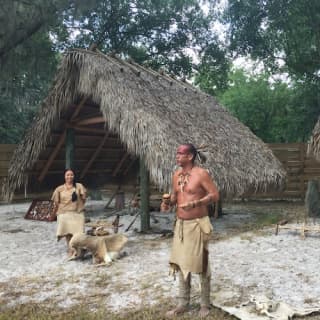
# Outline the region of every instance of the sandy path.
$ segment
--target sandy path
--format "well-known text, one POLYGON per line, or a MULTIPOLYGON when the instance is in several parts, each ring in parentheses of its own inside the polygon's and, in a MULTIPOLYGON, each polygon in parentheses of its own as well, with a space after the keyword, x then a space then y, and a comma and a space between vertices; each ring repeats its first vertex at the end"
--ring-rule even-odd
MULTIPOLYGON (((162 238, 158 235, 139 235, 133 231, 128 232, 129 241, 125 251, 129 254, 109 267, 93 267, 91 260, 66 262, 65 242, 57 243, 54 238, 56 223, 41 222, 22 219, 28 207, 28 203, 9 206, 0 206, 0 304, 10 306, 20 303, 32 302, 53 302, 62 307, 67 307, 85 300, 92 309, 102 303, 108 308, 117 311, 124 306, 138 308, 142 305, 157 303, 164 298, 173 297, 176 293, 176 284, 168 274, 168 261, 171 239, 162 238)), ((276 301, 282 301, 300 308, 320 307, 320 279, 318 275, 319 265, 320 235, 309 236, 304 240, 292 232, 282 231, 278 236, 274 236, 274 229, 268 228, 259 233, 248 232, 219 241, 210 242, 211 266, 213 275, 212 288, 212 297, 216 303, 228 306, 235 306, 244 302, 252 295, 266 294, 276 301)), ((215 223, 216 236, 228 233, 228 227, 251 220, 251 213, 235 213, 231 210, 215 223)), ((169 230, 171 223, 160 216, 158 226, 169 230)), ((131 216, 121 217, 124 230, 131 220, 131 216)), ((197 277, 191 296, 198 297, 197 277)), ((140 227, 138 219, 132 229, 140 227)))

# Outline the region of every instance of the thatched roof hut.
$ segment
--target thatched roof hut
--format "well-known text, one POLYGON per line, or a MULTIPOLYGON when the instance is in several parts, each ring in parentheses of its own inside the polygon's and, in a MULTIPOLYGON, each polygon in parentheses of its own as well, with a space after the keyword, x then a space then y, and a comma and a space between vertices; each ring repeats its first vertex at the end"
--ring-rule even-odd
POLYGON ((319 161, 320 161, 320 118, 319 118, 313 130, 310 141, 308 145, 308 154, 314 156, 315 159, 319 161))
POLYGON ((230 196, 240 195, 246 192, 263 192, 270 188, 274 189, 282 186, 285 178, 284 170, 269 148, 246 127, 219 105, 214 98, 198 90, 185 82, 180 81, 118 58, 104 55, 100 53, 77 49, 67 52, 59 68, 53 85, 39 112, 22 141, 18 146, 12 158, 7 181, 4 187, 5 194, 9 195, 22 185, 27 176, 42 183, 50 181, 57 173, 61 180, 64 167, 64 156, 63 151, 66 132, 66 128, 73 128, 75 132, 75 163, 81 179, 104 172, 107 179, 120 177, 124 180, 136 158, 143 157, 150 174, 151 182, 163 190, 168 190, 175 163, 175 154, 177 146, 182 143, 190 142, 197 146, 206 145, 207 161, 204 166, 210 171, 222 194, 230 196))

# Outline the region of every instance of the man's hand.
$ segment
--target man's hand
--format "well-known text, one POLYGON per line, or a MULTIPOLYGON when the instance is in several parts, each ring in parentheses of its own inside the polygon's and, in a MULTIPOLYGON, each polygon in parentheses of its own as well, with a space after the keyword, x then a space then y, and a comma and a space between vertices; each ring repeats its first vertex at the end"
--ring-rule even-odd
POLYGON ((184 203, 180 205, 178 205, 178 207, 184 209, 184 210, 188 210, 196 207, 196 203, 195 201, 191 201, 191 202, 184 203))

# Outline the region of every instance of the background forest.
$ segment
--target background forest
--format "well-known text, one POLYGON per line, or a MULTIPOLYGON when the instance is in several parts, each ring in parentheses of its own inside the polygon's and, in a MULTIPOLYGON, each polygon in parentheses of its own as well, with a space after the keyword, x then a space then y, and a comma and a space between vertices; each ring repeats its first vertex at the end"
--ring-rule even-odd
POLYGON ((216 0, 207 1, 195 0, 5 0, 1 0, 0 13, 0 91, 0 143, 17 143, 21 138, 26 127, 30 125, 41 101, 46 95, 64 51, 73 47, 89 48, 94 42, 103 53, 115 53, 124 58, 130 58, 139 63, 157 70, 161 69, 180 78, 186 78, 204 91, 216 96, 218 100, 257 135, 266 142, 295 142, 307 140, 320 113, 320 0, 216 0))

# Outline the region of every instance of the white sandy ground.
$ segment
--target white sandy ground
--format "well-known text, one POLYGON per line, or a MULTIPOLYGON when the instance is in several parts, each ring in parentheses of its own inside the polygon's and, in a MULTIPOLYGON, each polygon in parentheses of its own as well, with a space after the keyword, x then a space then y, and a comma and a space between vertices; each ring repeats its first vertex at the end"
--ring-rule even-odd
MULTIPOLYGON (((127 234, 129 241, 124 250, 128 254, 108 267, 94 267, 90 258, 83 261, 67 261, 65 241, 55 242, 56 222, 44 222, 23 219, 30 203, 9 205, 0 205, 0 306, 13 306, 17 304, 31 302, 50 302, 62 307, 69 307, 84 301, 93 310, 102 304, 111 311, 120 311, 126 308, 137 308, 158 303, 160 299, 175 297, 177 292, 177 283, 168 274, 168 261, 170 250, 171 238, 162 237, 158 234, 141 235, 133 230, 140 227, 139 218, 127 234)), ((253 296, 263 295, 277 302, 284 302, 297 309, 320 308, 320 234, 309 234, 304 241, 294 232, 282 229, 277 237, 272 227, 259 232, 247 232, 218 241, 214 239, 210 244, 210 262, 213 276, 212 283, 212 303, 230 311, 237 310, 239 305, 246 303, 253 296)), ((227 235, 229 228, 251 220, 251 214, 227 210, 227 214, 214 222, 215 234, 227 235)), ((170 229, 172 224, 172 215, 154 213, 158 223, 152 219, 152 227, 160 229, 170 229)), ((106 202, 88 201, 88 215, 92 220, 103 217, 103 206, 106 202)), ((199 284, 197 276, 193 276, 192 298, 195 303, 199 297, 199 284)), ((118 231, 122 233, 134 217, 128 215, 120 218, 120 222, 125 225, 118 231)))

